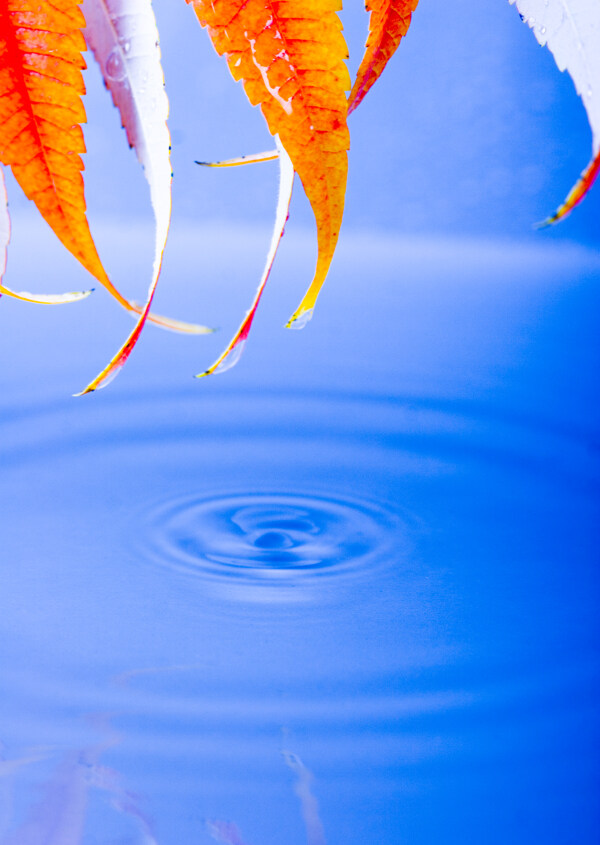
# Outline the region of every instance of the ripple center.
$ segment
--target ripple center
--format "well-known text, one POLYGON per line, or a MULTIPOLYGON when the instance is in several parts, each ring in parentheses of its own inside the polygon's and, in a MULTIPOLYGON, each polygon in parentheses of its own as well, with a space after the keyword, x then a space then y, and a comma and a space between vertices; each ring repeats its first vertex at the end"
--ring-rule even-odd
POLYGON ((356 577, 376 566, 397 559, 399 537, 402 533, 400 521, 393 513, 377 504, 361 500, 322 495, 316 496, 281 493, 239 493, 208 498, 187 497, 158 507, 151 513, 149 529, 143 533, 149 539, 151 558, 165 567, 182 571, 207 583, 233 587, 313 587, 327 579, 356 577))

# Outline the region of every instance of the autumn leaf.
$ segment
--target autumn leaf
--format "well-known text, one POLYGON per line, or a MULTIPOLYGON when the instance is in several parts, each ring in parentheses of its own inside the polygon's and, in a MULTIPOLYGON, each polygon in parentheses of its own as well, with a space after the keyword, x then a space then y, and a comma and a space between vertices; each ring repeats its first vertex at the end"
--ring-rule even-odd
POLYGON ((221 168, 236 167, 242 165, 277 160, 279 156, 279 150, 270 150, 255 154, 248 154, 226 160, 212 162, 200 161, 195 161, 196 164, 212 168, 221 168))
MULTIPOLYGON (((10 166, 17 181, 68 250, 138 320, 125 342, 83 394, 105 385, 117 374, 134 347, 147 319, 174 330, 197 334, 211 329, 154 315, 150 311, 159 276, 170 223, 171 197, 168 114, 156 24, 149 0, 83 0, 83 13, 75 0, 0 0, 0 163, 10 166), (83 55, 86 44, 94 54, 148 182, 156 226, 152 273, 145 304, 129 302, 113 285, 102 266, 87 222, 83 180, 83 55)), ((279 149, 211 164, 218 168, 279 158, 280 184, 275 224, 265 266, 252 304, 226 349, 202 375, 228 370, 241 354, 270 274, 287 218, 294 176, 298 172, 314 214, 317 231, 317 259, 314 278, 287 325, 298 329, 309 319, 330 266, 338 239, 344 209, 349 141, 347 115, 357 107, 380 76, 408 29, 418 0, 367 0, 369 31, 364 55, 352 87, 344 60, 348 58, 339 15, 342 0, 188 0, 235 79, 242 82, 251 105, 259 105, 279 149)), ((593 159, 563 204, 545 223, 563 218, 583 197, 600 171, 600 98, 594 86, 600 82, 600 3, 595 0, 512 0, 535 33, 538 41, 552 51, 560 70, 568 69, 586 108, 593 134, 593 159)), ((0 283, 0 293, 33 303, 54 304, 77 301, 91 293, 39 294, 12 290, 0 283)), ((0 168, 0 282, 4 275, 10 226, 3 176, 0 168)))
MULTIPOLYGON (((584 104, 592 131, 592 159, 562 205, 542 225, 553 223, 565 217, 583 198, 594 182, 600 170, 600 3, 595 0, 516 0, 516 6, 522 17, 533 31, 539 43, 548 47, 553 55, 560 71, 568 71, 584 104)), ((514 4, 515 0, 508 0, 514 4)))
MULTIPOLYGON (((81 155, 85 150, 81 124, 86 119, 81 97, 85 90, 81 71, 86 66, 82 54, 86 46, 81 30, 85 22, 76 0, 58 0, 54 4, 40 0, 0 0, 0 51, 3 57, 0 72, 0 162, 10 166, 16 179, 64 245, 99 282, 131 313, 141 313, 143 309, 127 300, 112 284, 101 263, 88 226, 82 173, 84 167, 81 155)), ((82 299, 88 292, 60 295, 19 294, 6 288, 3 292, 31 302, 54 304, 82 299)), ((205 329, 151 314, 148 318, 167 329, 198 332, 205 329)))
POLYGON ((348 112, 351 113, 361 102, 366 94, 380 76, 408 30, 411 22, 412 12, 417 8, 418 0, 368 0, 365 10, 370 11, 369 32, 364 55, 358 70, 349 98, 348 112))
MULTIPOLYGON (((290 158, 280 144, 276 135, 280 168, 280 175, 279 196, 273 233, 264 271, 253 301, 240 326, 226 348, 212 365, 204 372, 197 376, 200 377, 223 372, 235 365, 240 358, 272 267, 288 216, 294 177, 294 169, 290 158)), ((252 162, 269 160, 273 157, 273 153, 264 153, 251 158, 252 162)), ((247 162, 250 157, 242 157, 243 161, 218 162, 217 166, 225 166, 247 162)))
POLYGON ((315 216, 317 228, 318 255, 314 279, 288 323, 300 327, 309 319, 332 260, 339 234, 343 212, 347 173, 347 152, 349 145, 346 92, 351 86, 345 62, 347 51, 337 11, 341 9, 340 0, 189 0, 202 26, 206 27, 218 54, 226 56, 233 78, 242 81, 251 105, 260 105, 271 134, 278 136, 301 180, 315 216))
MULTIPOLYGON (((171 207, 171 189, 170 138, 167 126, 168 108, 154 13, 147 0, 84 0, 82 7, 86 20, 86 39, 101 69, 105 82, 120 113, 122 124, 126 131, 129 145, 134 148, 147 180, 156 224, 153 269, 146 302, 142 308, 133 304, 140 315, 134 328, 124 343, 102 371, 78 395, 83 395, 106 385, 117 375, 136 345, 149 313, 158 281, 170 223, 171 207)), ((160 317, 163 327, 194 334, 210 333, 212 329, 160 317)))
POLYGON ((32 303, 43 304, 63 304, 80 300, 89 296, 92 290, 72 292, 61 294, 37 294, 24 291, 15 291, 1 284, 6 268, 7 258, 7 248, 10 238, 10 222, 3 169, 0 166, 0 293, 16 299, 32 303))
POLYGON ((170 140, 166 122, 168 115, 168 103, 165 91, 155 19, 151 6, 146 0, 84 0, 82 7, 86 21, 86 39, 101 69, 105 82, 120 113, 130 146, 135 149, 149 185, 156 224, 154 261, 151 281, 145 306, 141 310, 139 319, 126 341, 104 369, 87 386, 81 394, 90 392, 108 383, 125 363, 136 343, 147 318, 158 280, 170 223, 171 205, 171 189, 170 140))
POLYGON ((95 278, 103 284, 124 307, 131 309, 130 305, 112 285, 100 261, 87 223, 82 174, 83 162, 80 155, 85 149, 81 127, 86 115, 81 100, 84 88, 81 70, 86 66, 82 54, 85 44, 81 30, 83 17, 75 0, 57 0, 52 4, 43 0, 0 0, 0 51, 3 55, 0 70, 0 161, 9 166, 27 197, 34 201, 39 211, 65 246, 95 278))

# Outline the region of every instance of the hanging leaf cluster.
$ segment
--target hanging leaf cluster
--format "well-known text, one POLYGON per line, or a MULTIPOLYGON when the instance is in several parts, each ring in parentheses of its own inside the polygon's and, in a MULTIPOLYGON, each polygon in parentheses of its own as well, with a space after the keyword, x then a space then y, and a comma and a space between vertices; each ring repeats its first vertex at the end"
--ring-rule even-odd
MULTIPOLYGON (((170 140, 167 125, 168 111, 157 28, 150 0, 0 0, 0 163, 9 167, 18 183, 63 244, 82 265, 136 320, 133 330, 103 370, 81 391, 85 394, 105 385, 118 373, 133 349, 147 320, 174 331, 196 334, 211 332, 209 328, 160 316, 151 310, 169 229, 171 206, 170 140), (112 284, 96 250, 86 216, 82 154, 85 150, 82 126, 85 122, 83 73, 85 49, 91 49, 147 180, 155 219, 154 262, 145 304, 133 303, 112 284)), ((351 81, 346 64, 348 53, 342 30, 342 0, 187 0, 219 55, 224 56, 234 80, 241 81, 250 104, 260 107, 275 144, 274 151, 211 164, 225 166, 278 158, 280 170, 279 196, 272 240, 255 298, 230 343, 202 376, 229 368, 240 356, 267 281, 287 219, 295 173, 299 178, 315 216, 318 252, 314 275, 287 326, 299 329, 309 320, 334 256, 343 216, 350 140, 347 116, 357 109, 408 32, 418 0, 366 0, 369 28, 364 54, 355 78, 351 81)), ((600 4, 582 0, 511 0, 538 37, 551 50, 560 69, 570 72, 587 111, 593 135, 593 158, 563 204, 546 222, 554 222, 569 213, 589 189, 600 170, 600 4)), ((44 295, 12 290, 0 283, 0 293, 31 303, 52 304, 74 302, 89 295, 90 290, 44 295)), ((0 167, 0 282, 4 273, 10 225, 3 174, 0 167)))

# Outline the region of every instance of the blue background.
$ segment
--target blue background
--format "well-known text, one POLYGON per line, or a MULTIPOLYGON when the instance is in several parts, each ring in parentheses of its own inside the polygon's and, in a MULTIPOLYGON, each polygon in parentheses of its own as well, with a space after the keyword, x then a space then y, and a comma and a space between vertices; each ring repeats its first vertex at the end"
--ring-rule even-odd
MULTIPOLYGON (((311 277, 316 252, 312 214, 297 184, 285 238, 241 363, 226 375, 195 381, 236 328, 254 293, 269 240, 277 189, 277 164, 210 172, 193 164, 270 148, 261 112, 250 107, 185 4, 156 4, 171 112, 174 213, 156 310, 221 328, 210 337, 186 338, 148 327, 121 376, 105 391, 73 399, 125 338, 132 322, 101 289, 80 304, 48 309, 2 299, 0 638, 0 842, 4 845, 215 842, 211 819, 237 824, 244 845, 396 843, 595 843, 598 839, 598 436, 599 190, 556 228, 535 232, 532 225, 555 209, 589 159, 591 133, 572 85, 507 2, 422 0, 408 36, 383 77, 351 119, 352 144, 346 215, 336 258, 311 324, 301 333, 282 329, 311 277)), ((153 225, 146 184, 91 59, 87 74, 86 185, 90 222, 102 259, 117 286, 142 299, 151 273, 153 225)), ((6 283, 15 288, 60 292, 91 284, 9 179, 13 232, 6 283)), ((359 62, 367 21, 359 2, 343 12, 353 70, 359 62)))

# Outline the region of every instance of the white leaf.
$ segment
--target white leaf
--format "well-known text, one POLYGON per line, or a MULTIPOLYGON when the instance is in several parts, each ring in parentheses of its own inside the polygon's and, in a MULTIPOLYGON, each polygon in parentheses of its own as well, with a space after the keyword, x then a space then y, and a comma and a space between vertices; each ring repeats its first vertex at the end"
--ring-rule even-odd
POLYGON ((171 205, 171 189, 170 138, 166 122, 169 110, 160 58, 158 31, 150 0, 83 0, 82 9, 86 21, 85 38, 100 66, 105 82, 120 113, 130 146, 135 149, 149 185, 152 204, 156 222, 156 233, 153 272, 146 302, 135 327, 121 348, 104 370, 85 388, 84 393, 103 386, 116 375, 127 359, 136 342, 147 317, 158 279, 170 223, 171 205))
POLYGON ((561 71, 567 70, 574 82, 577 91, 583 101, 593 133, 593 149, 596 154, 600 148, 600 0, 508 0, 516 5, 521 15, 532 29, 539 43, 547 46, 552 52, 558 67, 561 71))
MULTIPOLYGON (((233 367, 240 359, 255 315, 272 268, 288 217, 292 193, 294 177, 294 169, 290 158, 276 134, 277 155, 280 169, 280 178, 278 200, 274 225, 271 241, 263 273, 252 303, 239 327, 226 348, 212 365, 205 371, 196 377, 201 377, 217 373, 221 373, 233 367)), ((255 156, 243 157, 225 162, 225 166, 231 163, 236 164, 242 164, 247 162, 269 160, 274 157, 272 153, 255 156)))
POLYGON ((169 226, 171 206, 171 168, 169 155, 170 138, 166 122, 168 117, 169 107, 165 90, 156 22, 150 0, 83 0, 82 9, 86 20, 85 39, 100 66, 105 82, 120 113, 130 146, 134 148, 149 185, 157 229, 156 240, 155 273, 165 244, 169 226))
POLYGON ((533 30, 539 43, 547 46, 553 54, 559 70, 568 71, 585 106, 592 132, 593 155, 591 161, 557 211, 543 222, 542 226, 556 222, 567 215, 583 199, 600 172, 600 0, 508 0, 516 5, 522 17, 533 30))

